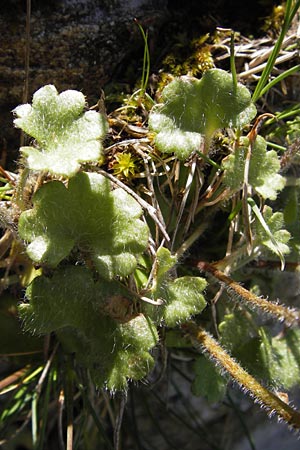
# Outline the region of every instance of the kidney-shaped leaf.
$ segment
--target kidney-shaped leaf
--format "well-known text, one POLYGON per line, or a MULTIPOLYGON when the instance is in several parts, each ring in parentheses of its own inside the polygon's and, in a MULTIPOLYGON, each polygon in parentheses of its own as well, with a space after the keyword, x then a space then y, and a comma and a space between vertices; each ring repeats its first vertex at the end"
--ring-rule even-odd
POLYGON ((290 253, 290 249, 288 243, 291 237, 290 233, 284 228, 284 220, 283 213, 277 211, 274 214, 270 206, 265 206, 263 211, 262 220, 256 220, 253 227, 254 231, 254 245, 262 245, 271 251, 279 256, 290 253))
POLYGON ((147 310, 152 318, 158 323, 163 320, 168 327, 173 327, 188 320, 193 315, 198 314, 206 307, 206 302, 202 293, 207 285, 206 279, 199 277, 194 277, 188 276, 180 277, 174 280, 170 280, 169 272, 176 263, 176 257, 171 255, 168 249, 162 248, 157 251, 157 264, 152 291, 154 298, 163 302, 162 306, 154 307, 148 304, 147 310))
POLYGON ((136 266, 136 255, 144 251, 148 242, 148 228, 144 222, 139 219, 143 211, 138 204, 131 196, 121 189, 111 190, 109 181, 100 174, 81 172, 69 180, 68 189, 61 181, 52 181, 43 185, 33 197, 33 209, 25 211, 21 214, 19 222, 19 233, 22 238, 29 243, 27 253, 33 261, 47 264, 51 267, 56 267, 62 259, 66 258, 74 247, 92 259, 96 268, 103 277, 110 278, 116 275, 125 276, 132 272, 136 266))
POLYGON ((156 329, 149 318, 147 319, 141 314, 128 314, 115 320, 115 299, 119 300, 119 309, 122 310, 121 301, 128 309, 134 303, 127 290, 118 282, 101 280, 95 282, 91 271, 85 268, 77 266, 70 266, 55 272, 51 278, 40 276, 34 279, 26 291, 26 296, 30 303, 19 304, 19 311, 25 330, 38 334, 57 333, 66 351, 75 353, 77 361, 89 368, 96 385, 100 388, 105 385, 112 390, 127 388, 127 379, 137 380, 147 375, 153 363, 149 350, 156 345, 158 338, 156 329))
POLYGON ((164 88, 162 95, 163 104, 155 105, 149 116, 149 127, 157 134, 155 140, 156 145, 159 150, 166 153, 175 153, 179 159, 186 159, 194 151, 199 148, 204 138, 208 143, 217 129, 228 127, 240 127, 249 123, 256 113, 256 108, 251 102, 251 95, 247 88, 239 83, 235 85, 231 74, 219 69, 212 69, 206 71, 200 80, 194 78, 184 77, 176 79, 164 88))
POLYGON ((206 302, 202 293, 207 284, 206 280, 200 277, 196 277, 184 276, 186 277, 181 277, 173 281, 170 281, 163 285, 160 291, 160 298, 163 298, 165 302, 165 306, 162 306, 163 318, 167 326, 172 327, 176 326, 176 325, 187 321, 192 315, 199 314, 206 307, 206 302))
POLYGON ((226 393, 227 384, 228 382, 223 373, 222 375, 214 362, 201 355, 196 358, 193 369, 194 369, 195 377, 192 384, 192 391, 194 395, 198 396, 202 396, 206 397, 209 403, 214 403, 222 400, 226 393))
POLYGON ((58 94, 56 88, 52 85, 47 85, 38 90, 33 96, 32 105, 26 104, 18 106, 14 111, 16 118, 13 124, 35 139, 35 146, 21 147, 21 151, 27 158, 29 169, 48 171, 54 174, 72 177, 79 169, 81 162, 96 161, 100 158, 102 149, 100 139, 104 137, 107 131, 107 121, 103 114, 93 111, 84 112, 85 98, 83 94, 75 90, 68 90, 58 94))
MULTIPOLYGON (((280 164, 277 153, 273 150, 267 151, 267 143, 263 137, 258 135, 252 149, 249 172, 249 184, 264 198, 275 200, 277 196, 277 192, 282 190, 285 184, 284 178, 278 173, 280 169, 280 164)), ((244 178, 244 171, 246 155, 248 150, 249 142, 249 138, 241 138, 240 145, 235 151, 235 153, 230 155, 223 160, 223 166, 225 170, 223 183, 234 191, 241 189, 244 178)))

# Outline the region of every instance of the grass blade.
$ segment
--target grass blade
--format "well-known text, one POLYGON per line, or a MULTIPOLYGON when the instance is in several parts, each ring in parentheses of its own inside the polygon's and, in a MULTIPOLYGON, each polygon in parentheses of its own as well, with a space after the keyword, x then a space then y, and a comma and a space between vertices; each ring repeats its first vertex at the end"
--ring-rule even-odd
POLYGON ((298 71, 300 71, 300 65, 297 65, 287 70, 275 78, 266 85, 261 91, 261 92, 260 96, 264 95, 266 92, 276 84, 284 79, 289 76, 298 71))
POLYGON ((296 1, 293 7, 293 0, 287 0, 286 4, 286 8, 284 20, 281 32, 274 47, 272 52, 262 73, 252 96, 252 101, 255 102, 262 96, 262 92, 266 85, 271 72, 272 71, 277 57, 280 51, 282 43, 291 23, 291 22, 297 11, 300 5, 300 0, 296 1))

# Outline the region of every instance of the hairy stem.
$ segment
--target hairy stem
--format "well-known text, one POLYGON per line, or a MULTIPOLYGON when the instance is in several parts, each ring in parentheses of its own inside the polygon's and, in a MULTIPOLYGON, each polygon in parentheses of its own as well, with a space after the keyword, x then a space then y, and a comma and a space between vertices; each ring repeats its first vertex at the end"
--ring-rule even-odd
POLYGON ((300 429, 300 413, 291 407, 270 391, 263 386, 236 362, 220 345, 211 335, 204 330, 193 323, 189 323, 184 325, 183 329, 189 336, 195 348, 200 348, 210 356, 221 368, 225 369, 238 384, 246 391, 263 407, 267 410, 270 415, 277 414, 279 418, 285 421, 296 429, 300 429))
POLYGON ((203 271, 212 275, 220 282, 224 285, 229 295, 245 302, 250 307, 257 308, 275 317, 280 320, 285 322, 288 326, 299 324, 300 319, 300 315, 299 311, 295 309, 291 309, 277 303, 271 302, 266 299, 257 296, 243 287, 232 279, 219 270, 214 265, 201 261, 197 261, 195 264, 199 270, 203 271))

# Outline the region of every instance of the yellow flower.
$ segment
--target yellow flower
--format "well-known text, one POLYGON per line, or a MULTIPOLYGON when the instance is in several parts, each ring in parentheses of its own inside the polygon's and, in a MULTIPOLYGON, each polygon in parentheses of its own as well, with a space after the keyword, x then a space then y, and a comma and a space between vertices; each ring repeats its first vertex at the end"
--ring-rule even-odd
POLYGON ((113 164, 113 170, 115 175, 123 176, 126 178, 130 178, 130 177, 135 175, 136 171, 136 161, 138 160, 129 153, 118 153, 115 157, 115 161, 113 164))

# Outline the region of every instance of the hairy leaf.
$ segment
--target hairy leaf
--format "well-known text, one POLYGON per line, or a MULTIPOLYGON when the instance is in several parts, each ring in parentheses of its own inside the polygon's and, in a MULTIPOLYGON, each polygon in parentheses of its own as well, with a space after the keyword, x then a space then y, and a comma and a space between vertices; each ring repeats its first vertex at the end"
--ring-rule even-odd
POLYGON ((300 382, 300 329, 289 329, 281 337, 272 337, 269 333, 266 328, 254 326, 252 322, 239 312, 235 311, 235 313, 226 315, 223 321, 219 326, 221 337, 221 343, 241 362, 242 366, 246 368, 255 376, 267 382, 277 388, 282 388, 289 389, 300 382))
POLYGON ((235 86, 232 76, 228 73, 219 69, 211 69, 206 71, 200 80, 193 78, 184 77, 176 79, 163 89, 162 96, 163 104, 156 105, 152 110, 149 117, 149 126, 156 134, 155 143, 159 150, 166 153, 175 153, 179 159, 187 159, 193 151, 199 150, 204 139, 208 143, 213 135, 218 129, 226 127, 240 127, 250 122, 256 113, 255 107, 251 102, 251 95, 247 88, 241 84, 235 86))
POLYGON ((29 169, 47 171, 57 175, 61 175, 71 177, 78 171, 82 162, 96 161, 100 158, 102 149, 100 139, 104 137, 108 128, 106 119, 103 114, 93 111, 84 112, 85 104, 85 98, 82 93, 74 90, 67 90, 58 95, 56 88, 52 85, 46 85, 37 91, 33 96, 32 106, 28 104, 18 106, 14 111, 17 117, 13 122, 16 126, 35 139, 35 146, 21 147, 21 151, 27 158, 29 169))
MULTIPOLYGON (((255 190, 259 194, 265 199, 275 200, 277 196, 277 192, 282 190, 285 184, 284 178, 278 173, 280 169, 280 163, 277 154, 274 150, 267 151, 267 144, 263 137, 257 136, 256 140, 253 147, 251 156, 249 174, 249 183, 255 190)), ((223 160, 223 167, 225 170, 223 181, 224 184, 234 191, 238 191, 242 188, 244 177, 245 158, 248 150, 249 142, 249 138, 240 138, 240 145, 235 151, 235 153, 230 155, 223 160)))
POLYGON ((203 356, 198 356, 194 364, 195 379, 193 380, 192 387, 192 391, 194 395, 198 396, 202 396, 206 397, 209 402, 212 403, 220 401, 224 398, 226 392, 227 382, 226 377, 224 377, 214 363, 210 360, 203 356))
POLYGON ((300 219, 300 193, 299 186, 292 185, 285 188, 281 196, 281 203, 283 206, 284 219, 287 230, 291 233, 292 238, 289 243, 289 245, 291 252, 288 259, 291 261, 298 261, 300 252, 300 229, 299 225, 300 219))
POLYGON ((221 344, 225 346, 227 350, 237 352, 239 348, 249 341, 253 335, 256 331, 251 322, 246 316, 246 315, 237 310, 236 310, 234 314, 228 314, 224 316, 223 321, 219 324, 219 328, 221 340, 221 344))
POLYGON ((87 173, 81 172, 69 180, 68 189, 61 181, 52 181, 43 185, 33 197, 33 209, 23 212, 19 221, 19 233, 24 240, 29 242, 27 253, 33 261, 55 267, 70 254, 71 250, 75 247, 92 259, 96 268, 103 277, 110 278, 116 275, 125 276, 132 272, 136 266, 136 254, 142 253, 146 248, 148 240, 148 227, 138 218, 142 215, 142 210, 136 201, 122 189, 111 190, 109 181, 101 175, 94 173, 87 173))
POLYGON ((16 298, 10 293, 7 291, 1 294, 0 315, 0 350, 1 354, 10 354, 8 353, 19 355, 19 358, 22 358, 22 353, 24 353, 25 359, 29 352, 41 351, 43 346, 43 341, 36 336, 24 335, 22 328, 21 330, 20 322, 13 312, 16 310, 17 304, 16 298))
POLYGON ((19 311, 25 329, 36 334, 45 334, 56 331, 66 350, 76 354, 77 360, 90 369, 92 375, 99 388, 104 384, 111 390, 126 388, 127 378, 136 380, 146 376, 153 362, 149 350, 157 344, 157 332, 151 321, 142 315, 133 312, 133 299, 125 288, 119 283, 102 280, 97 282, 93 280, 92 272, 85 268, 73 266, 55 272, 51 279, 43 276, 36 277, 26 291, 26 296, 31 303, 19 305, 19 311))
POLYGON ((162 286, 159 297, 164 299, 165 304, 162 308, 163 314, 163 318, 167 326, 173 327, 188 320, 193 315, 200 313, 206 307, 206 302, 202 294, 202 292, 205 288, 207 284, 203 278, 185 276, 169 282, 162 286))
POLYGON ((177 262, 177 260, 176 256, 172 255, 168 249, 162 247, 162 248, 158 249, 156 256, 157 258, 157 264, 156 269, 157 267, 155 278, 157 286, 158 285, 162 282, 166 275, 168 271, 170 271, 172 268, 177 262))
POLYGON ((291 251, 287 244, 291 237, 290 233, 285 229, 283 229, 284 225, 284 220, 283 213, 279 212, 273 213, 271 207, 265 205, 263 213, 263 217, 267 226, 268 226, 269 232, 267 232, 264 226, 263 227, 261 223, 258 219, 254 225, 255 234, 254 241, 255 245, 262 245, 272 252, 278 255, 278 250, 282 254, 287 254, 291 251))
POLYGON ((202 294, 207 284, 206 279, 199 277, 193 277, 187 276, 178 278, 170 281, 168 272, 174 265, 176 260, 167 249, 160 249, 158 253, 156 279, 152 290, 154 298, 163 301, 163 305, 156 307, 150 307, 146 310, 152 310, 152 316, 158 324, 163 319, 168 327, 173 327, 188 320, 193 315, 200 313, 206 307, 206 302, 202 294))
POLYGON ((300 383, 300 329, 289 329, 282 338, 272 338, 272 367, 270 371, 271 379, 270 381, 274 380, 276 387, 290 389, 300 383))

